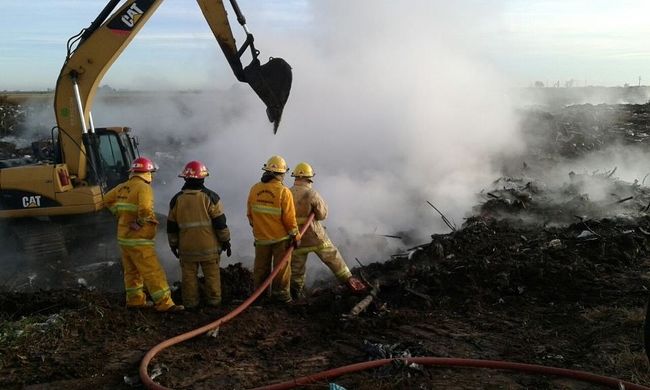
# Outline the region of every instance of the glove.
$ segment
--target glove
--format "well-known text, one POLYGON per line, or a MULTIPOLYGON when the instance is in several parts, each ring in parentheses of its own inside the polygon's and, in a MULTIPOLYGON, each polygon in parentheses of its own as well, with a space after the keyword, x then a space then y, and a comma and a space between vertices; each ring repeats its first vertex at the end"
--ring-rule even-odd
POLYGON ((297 249, 300 245, 301 238, 300 235, 291 235, 290 238, 290 245, 295 249, 297 249))
POLYGON ((346 283, 350 290, 354 293, 361 293, 366 292, 368 288, 362 281, 358 279, 353 276, 351 276, 346 282, 346 283))
POLYGON ((180 258, 179 257, 178 247, 173 247, 174 246, 170 247, 170 248, 172 252, 176 258, 180 258))
POLYGON ((221 243, 221 252, 225 251, 228 258, 229 257, 233 254, 232 253, 230 241, 226 241, 221 243))
POLYGON ((129 228, 129 229, 134 231, 138 231, 143 228, 142 227, 141 225, 136 222, 138 221, 134 221, 130 223, 129 228))

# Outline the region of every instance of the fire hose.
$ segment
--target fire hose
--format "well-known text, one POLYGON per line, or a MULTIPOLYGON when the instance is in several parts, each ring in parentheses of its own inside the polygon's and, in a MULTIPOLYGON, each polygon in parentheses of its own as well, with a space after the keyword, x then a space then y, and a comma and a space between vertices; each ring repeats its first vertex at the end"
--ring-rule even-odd
MULTIPOLYGON (((285 253, 280 262, 274 265, 274 269, 268 277, 251 296, 235 309, 231 312, 213 322, 191 331, 187 332, 166 340, 153 347, 146 353, 139 367, 139 373, 143 384, 149 389, 162 390, 169 390, 169 389, 155 382, 148 374, 148 366, 150 362, 156 355, 156 354, 169 347, 213 330, 219 327, 234 318, 246 309, 269 287, 273 280, 283 267, 289 261, 294 248, 290 246, 285 253)), ((308 218, 300 232, 302 236, 309 227, 314 219, 313 212, 308 218)))
MULTIPOLYGON (((633 390, 650 390, 650 387, 643 386, 613 378, 580 371, 530 364, 502 361, 454 358, 426 357, 411 357, 407 358, 383 359, 363 362, 340 367, 279 383, 259 387, 253 390, 279 390, 290 389, 347 374, 379 367, 393 363, 416 364, 430 366, 465 367, 494 369, 511 370, 535 374, 559 376, 581 381, 607 386, 618 389, 633 390)), ((140 364, 139 372, 142 382, 148 389, 163 390, 172 390, 153 381, 148 372, 148 365, 156 354, 169 347, 218 328, 241 313, 253 303, 269 286, 275 277, 291 257, 293 247, 290 247, 268 277, 257 290, 239 306, 231 312, 213 322, 191 331, 179 335, 164 341, 150 349, 145 355, 140 364)), ((314 213, 310 215, 300 232, 302 236, 313 221, 314 213)))
POLYGON ((322 380, 329 379, 343 375, 379 367, 392 363, 405 363, 406 365, 417 364, 431 366, 445 366, 513 370, 527 373, 560 376, 576 380, 607 386, 618 389, 633 390, 650 390, 650 388, 617 379, 581 371, 529 364, 500 361, 473 359, 451 358, 421 357, 411 357, 409 358, 381 359, 348 365, 279 383, 260 387, 252 390, 280 390, 289 389, 314 383, 322 380))

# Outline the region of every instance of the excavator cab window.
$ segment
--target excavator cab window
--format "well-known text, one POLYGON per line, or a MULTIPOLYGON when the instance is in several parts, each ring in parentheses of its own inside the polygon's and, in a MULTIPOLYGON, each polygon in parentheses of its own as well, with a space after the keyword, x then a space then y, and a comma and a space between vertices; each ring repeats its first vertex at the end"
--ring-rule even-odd
POLYGON ((120 136, 124 150, 124 153, 127 158, 128 162, 127 166, 130 166, 131 163, 139 154, 137 147, 137 142, 135 138, 130 136, 128 133, 121 133, 120 136))
POLYGON ((119 135, 112 132, 108 132, 99 134, 99 157, 101 168, 106 178, 108 189, 111 189, 128 178, 128 169, 132 160, 133 152, 130 147, 130 143, 123 144, 122 134, 119 135))

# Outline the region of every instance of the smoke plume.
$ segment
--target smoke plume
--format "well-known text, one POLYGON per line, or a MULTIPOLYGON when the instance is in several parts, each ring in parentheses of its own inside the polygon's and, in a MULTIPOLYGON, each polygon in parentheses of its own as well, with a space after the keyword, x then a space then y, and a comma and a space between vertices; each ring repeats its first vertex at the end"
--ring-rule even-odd
POLYGON ((156 152, 171 152, 160 144, 174 142, 172 153, 157 154, 172 174, 161 173, 158 196, 162 213, 166 202, 181 185, 181 180, 172 178, 187 160, 202 159, 212 172, 206 184, 221 194, 234 236, 234 246, 246 257, 252 255, 251 234, 245 216, 245 202, 250 186, 259 180, 262 164, 273 154, 283 155, 291 167, 302 160, 312 164, 316 172, 315 187, 329 203, 328 231, 349 261, 355 256, 370 261, 383 260, 390 252, 428 238, 429 234, 447 229, 426 201, 431 201, 459 226, 475 200, 475 193, 497 176, 492 157, 507 150, 520 148, 512 106, 508 98, 505 80, 479 57, 479 35, 491 10, 421 1, 407 3, 366 1, 358 2, 312 2, 308 8, 313 24, 279 33, 266 25, 256 28, 257 44, 265 55, 283 56, 293 67, 294 84, 279 133, 273 136, 256 96, 243 85, 222 93, 185 94, 172 98, 156 97, 144 106, 123 105, 118 109, 97 104, 95 118, 117 124, 118 119, 133 126, 142 142, 143 153, 155 156, 156 152), (381 235, 401 235, 405 242, 381 235))
MULTIPOLYGON (((382 260, 395 251, 427 240, 430 234, 449 230, 425 201, 433 203, 459 226, 476 200, 475 194, 499 174, 493 157, 522 149, 506 81, 481 55, 485 32, 498 31, 498 9, 475 1, 447 2, 412 1, 408 3, 366 0, 351 2, 306 2, 303 21, 283 30, 263 20, 264 7, 248 12, 249 21, 260 20, 254 30, 262 56, 282 56, 293 66, 294 84, 278 135, 273 135, 257 97, 243 85, 231 87, 213 82, 205 84, 204 92, 144 95, 127 100, 97 99, 93 111, 96 126, 130 125, 141 141, 141 154, 153 157, 163 168, 156 181, 158 212, 167 213, 167 202, 183 183, 176 176, 187 160, 202 159, 212 172, 205 184, 221 195, 233 236, 234 257, 228 260, 249 263, 253 253, 251 232, 244 211, 249 187, 259 180, 262 165, 270 155, 281 154, 291 166, 302 161, 310 162, 316 171, 315 186, 331 206, 326 227, 351 267, 355 256, 367 262, 382 260), (402 240, 383 236, 401 236, 402 240)), ((149 89, 170 84, 164 80, 153 81, 149 89)), ((204 56, 213 60, 214 53, 204 56)))

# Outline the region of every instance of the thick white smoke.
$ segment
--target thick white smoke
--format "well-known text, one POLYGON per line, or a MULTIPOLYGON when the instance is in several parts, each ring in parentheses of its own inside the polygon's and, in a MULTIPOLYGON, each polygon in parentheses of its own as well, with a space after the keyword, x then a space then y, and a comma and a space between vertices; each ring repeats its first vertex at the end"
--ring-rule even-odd
MULTIPOLYGON (((293 66, 294 84, 278 135, 273 136, 256 96, 244 86, 233 88, 213 101, 213 94, 187 94, 171 99, 158 98, 145 106, 104 107, 98 102, 95 117, 117 125, 122 118, 140 134, 143 152, 153 154, 149 141, 170 138, 184 140, 182 147, 174 147, 177 172, 188 159, 202 159, 213 172, 206 183, 222 196, 238 250, 238 259, 252 256, 251 234, 245 216, 245 202, 250 186, 259 180, 261 166, 270 155, 281 154, 291 166, 303 160, 312 164, 317 174, 315 186, 330 204, 329 232, 353 266, 354 256, 367 261, 383 260, 390 252, 414 242, 426 241, 429 234, 447 229, 426 201, 432 202, 459 225, 475 201, 475 194, 497 175, 490 158, 505 149, 520 148, 515 121, 504 80, 478 56, 480 36, 488 10, 472 7, 474 2, 449 3, 362 1, 358 2, 312 2, 306 10, 313 23, 280 32, 265 24, 254 29, 263 56, 282 56, 293 66), (407 244, 381 234, 409 236, 407 244)), ((158 202, 163 212, 168 199, 182 185, 179 178, 159 190, 158 202)), ((252 26, 255 14, 247 16, 252 26)))
MULTIPOLYGON (((334 242, 339 246, 351 267, 356 256, 366 262, 382 260, 396 250, 427 241, 429 234, 449 230, 425 201, 431 201, 459 226, 476 199, 474 195, 498 176, 492 157, 522 148, 505 79, 481 58, 482 44, 489 41, 483 34, 498 30, 498 10, 471 0, 452 3, 421 1, 402 2, 369 0, 350 2, 307 2, 300 17, 311 23, 297 23, 289 29, 279 29, 250 6, 245 10, 263 57, 282 56, 293 66, 294 84, 278 135, 273 135, 262 105, 246 86, 232 87, 216 83, 205 84, 205 90, 227 90, 219 93, 158 94, 130 101, 97 100, 93 109, 96 126, 131 125, 141 141, 141 152, 157 159, 166 170, 159 174, 156 190, 158 211, 166 214, 168 201, 183 183, 175 176, 187 160, 202 159, 212 172, 206 184, 221 195, 234 237, 235 261, 244 260, 249 266, 253 251, 251 232, 244 211, 249 187, 259 180, 262 165, 270 155, 283 155, 291 167, 302 160, 312 164, 316 172, 315 187, 329 203, 330 213, 326 225, 334 242), (381 236, 385 234, 404 236, 405 242, 381 236)), ((171 85, 161 79, 148 87, 171 85)), ((214 60, 215 53, 206 54, 204 60, 214 60)))
MULTIPOLYGON (((371 261, 382 260, 389 252, 406 244, 379 235, 409 233, 411 241, 426 240, 429 234, 447 229, 425 201, 430 200, 459 225, 475 201, 474 194, 497 176, 491 158, 505 150, 521 148, 504 79, 479 57, 481 34, 492 11, 472 7, 474 2, 448 3, 415 2, 362 1, 358 2, 309 2, 312 24, 293 31, 280 33, 265 25, 255 29, 258 46, 265 55, 282 56, 293 66, 294 84, 278 135, 273 136, 263 113, 263 107, 252 92, 236 88, 220 99, 221 108, 214 108, 209 94, 187 95, 182 96, 184 109, 179 109, 178 99, 163 104, 158 100, 148 107, 126 107, 121 116, 139 132, 145 152, 154 152, 146 143, 153 138, 171 137, 188 140, 182 148, 175 148, 179 155, 177 171, 187 159, 202 159, 214 173, 206 183, 222 195, 238 249, 252 255, 251 235, 245 216, 245 203, 249 188, 259 179, 261 166, 270 155, 281 154, 291 166, 301 161, 310 162, 317 173, 315 185, 329 203, 331 212, 327 222, 330 233, 348 258, 358 257, 371 261), (193 136, 201 139, 199 146, 189 140, 193 136), (235 102, 224 103, 231 95, 235 102)), ((159 204, 165 203, 181 183, 178 178, 172 186, 160 192, 159 204)), ((116 119, 115 108, 98 106, 108 113, 104 119, 116 119)))

